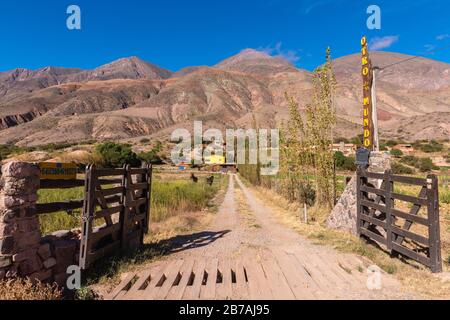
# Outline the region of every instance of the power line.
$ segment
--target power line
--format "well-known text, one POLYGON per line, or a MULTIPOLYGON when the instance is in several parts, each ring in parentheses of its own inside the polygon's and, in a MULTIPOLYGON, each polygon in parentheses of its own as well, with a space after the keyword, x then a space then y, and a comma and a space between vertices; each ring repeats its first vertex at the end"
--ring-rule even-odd
POLYGON ((445 49, 450 48, 450 43, 446 45, 435 49, 424 54, 419 55, 408 58, 391 64, 381 67, 374 67, 374 69, 381 70, 381 71, 394 66, 400 64, 419 58, 423 58, 424 56, 433 54, 439 51, 441 51, 445 49))

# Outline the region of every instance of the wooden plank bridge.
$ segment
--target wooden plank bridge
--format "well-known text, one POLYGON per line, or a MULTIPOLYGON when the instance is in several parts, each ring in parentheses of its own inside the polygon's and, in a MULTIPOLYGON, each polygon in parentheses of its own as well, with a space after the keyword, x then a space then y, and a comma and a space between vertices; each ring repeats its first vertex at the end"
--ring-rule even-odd
MULTIPOLYGON (((360 259, 352 255, 331 256, 314 250, 314 246, 308 247, 295 246, 283 248, 273 248, 264 251, 257 255, 251 254, 245 254, 236 258, 207 258, 201 257, 177 259, 156 264, 143 271, 128 273, 121 282, 105 299, 110 300, 266 300, 306 300, 348 298, 359 298, 359 292, 368 290, 366 268, 360 259)), ((384 283, 384 287, 397 284, 391 279, 384 283)))

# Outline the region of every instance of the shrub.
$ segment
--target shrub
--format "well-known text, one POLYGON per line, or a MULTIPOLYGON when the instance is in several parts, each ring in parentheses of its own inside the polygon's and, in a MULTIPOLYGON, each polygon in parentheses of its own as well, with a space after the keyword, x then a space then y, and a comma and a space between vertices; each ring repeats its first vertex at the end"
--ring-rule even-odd
POLYGON ((28 279, 13 279, 5 281, 0 281, 0 300, 44 300, 62 300, 62 293, 59 288, 55 285, 44 284, 39 282, 35 283, 28 279))
POLYGON ((311 184, 312 183, 300 183, 299 188, 299 199, 300 203, 306 203, 307 206, 311 207, 315 204, 316 198, 316 192, 313 188, 311 184))
POLYGON ((427 141, 417 141, 413 144, 414 148, 418 149, 426 153, 429 153, 440 152, 444 150, 444 146, 443 144, 438 142, 435 140, 431 140, 428 144, 427 141))
POLYGON ((146 144, 150 142, 150 139, 146 138, 144 138, 140 140, 140 143, 145 144, 146 144))
POLYGON ((346 157, 342 152, 338 151, 339 152, 336 152, 334 157, 336 162, 336 168, 339 170, 355 171, 356 169, 355 157, 346 157))
POLYGON ((419 167, 420 159, 414 156, 405 156, 399 161, 401 162, 411 166, 413 166, 417 168, 419 167))
POLYGON ((397 162, 393 162, 392 165, 392 172, 395 174, 413 174, 414 172, 415 171, 411 168, 401 164, 397 162))
POLYGON ((395 140, 388 140, 386 143, 387 146, 391 147, 395 146, 399 144, 399 142, 395 140))
POLYGON ((126 164, 136 167, 140 166, 140 161, 137 156, 132 150, 130 145, 126 144, 122 144, 111 142, 105 142, 107 143, 100 144, 96 146, 96 151, 101 157, 103 166, 111 168, 117 168, 122 167, 126 164))
POLYGON ((422 172, 430 172, 430 171, 439 169, 439 168, 435 166, 430 158, 421 158, 420 161, 419 166, 419 170, 422 172))
POLYGON ((392 149, 390 152, 391 155, 395 157, 399 157, 403 156, 403 152, 401 150, 397 149, 392 149))
POLYGON ((157 153, 153 150, 152 151, 140 153, 138 156, 139 159, 144 162, 151 164, 162 164, 163 162, 162 160, 157 153))

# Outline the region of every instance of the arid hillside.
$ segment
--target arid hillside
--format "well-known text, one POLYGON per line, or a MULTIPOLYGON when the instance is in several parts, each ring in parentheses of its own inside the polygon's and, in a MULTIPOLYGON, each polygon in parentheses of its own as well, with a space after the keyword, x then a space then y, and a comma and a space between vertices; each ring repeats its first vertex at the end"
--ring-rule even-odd
MULTIPOLYGON (((34 71, 21 69, 0 73, 0 144, 15 143, 22 145, 35 145, 53 142, 66 142, 87 140, 126 139, 142 136, 165 135, 167 139, 172 129, 179 127, 192 128, 192 120, 203 120, 205 127, 230 128, 251 126, 255 117, 260 127, 276 127, 287 118, 287 107, 284 97, 285 91, 295 97, 301 109, 310 102, 312 86, 312 73, 295 67, 284 59, 248 49, 211 67, 189 67, 173 73, 134 57, 121 59, 93 70, 68 69, 49 67, 34 71)), ((450 137, 450 65, 444 63, 422 58, 412 60, 406 63, 396 64, 409 56, 394 53, 374 52, 372 56, 375 65, 386 69, 377 71, 378 81, 377 93, 381 134, 387 137, 395 136, 409 140, 450 137)), ((338 115, 337 136, 353 137, 360 132, 362 95, 359 53, 334 60, 334 68, 338 83, 338 93, 336 99, 338 115)))

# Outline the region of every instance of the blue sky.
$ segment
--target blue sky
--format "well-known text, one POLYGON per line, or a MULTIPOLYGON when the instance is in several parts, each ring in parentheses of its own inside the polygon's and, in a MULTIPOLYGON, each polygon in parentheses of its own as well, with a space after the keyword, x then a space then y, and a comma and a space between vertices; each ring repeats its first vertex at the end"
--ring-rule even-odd
MULTIPOLYGON (((450 0, 371 0, 209 0, 167 0, 163 1, 149 0, 40 0, 6 0, 0 2, 0 30, 2 45, 0 52, 0 72, 19 67, 34 69, 50 65, 67 67, 92 68, 122 57, 137 56, 173 71, 191 65, 212 65, 247 48, 255 48, 286 57, 299 67, 311 70, 323 62, 325 47, 331 46, 334 58, 357 52, 360 48, 359 39, 365 33, 377 49, 415 55, 450 43, 450 0), (82 30, 69 31, 66 26, 66 8, 74 3, 82 9, 82 30), (371 3, 380 6, 382 14, 381 30, 369 31, 366 26, 367 15, 366 10, 371 3)), ((450 63, 450 48, 433 54, 428 57, 450 63)))

